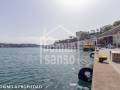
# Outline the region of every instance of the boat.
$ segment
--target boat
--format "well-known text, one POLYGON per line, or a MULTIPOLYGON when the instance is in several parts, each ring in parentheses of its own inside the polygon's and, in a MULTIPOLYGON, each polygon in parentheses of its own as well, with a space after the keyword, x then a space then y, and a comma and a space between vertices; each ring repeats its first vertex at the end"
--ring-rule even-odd
POLYGON ((83 51, 94 51, 95 49, 95 47, 93 43, 90 39, 86 39, 88 40, 85 40, 83 47, 83 51))

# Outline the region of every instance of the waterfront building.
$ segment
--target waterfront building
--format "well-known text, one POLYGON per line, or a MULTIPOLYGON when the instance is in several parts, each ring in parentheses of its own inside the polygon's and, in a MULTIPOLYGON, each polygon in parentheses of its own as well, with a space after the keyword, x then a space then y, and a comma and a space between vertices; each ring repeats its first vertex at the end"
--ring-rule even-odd
POLYGON ((118 32, 117 33, 113 35, 113 42, 116 47, 120 47, 120 31, 118 32))
POLYGON ((105 33, 102 34, 97 37, 97 44, 103 46, 107 47, 108 45, 112 45, 116 47, 120 47, 120 26, 116 26, 118 27, 114 27, 114 28, 110 30, 105 32, 105 33))
POLYGON ((76 36, 78 40, 84 40, 85 38, 89 38, 89 36, 88 32, 78 31, 80 32, 76 32, 76 36))

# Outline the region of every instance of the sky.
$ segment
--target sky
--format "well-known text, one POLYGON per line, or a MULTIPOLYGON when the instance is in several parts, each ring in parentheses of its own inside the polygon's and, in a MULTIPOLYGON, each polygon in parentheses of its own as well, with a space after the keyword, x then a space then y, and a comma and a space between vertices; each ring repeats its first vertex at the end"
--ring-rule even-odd
POLYGON ((120 16, 119 7, 120 0, 0 0, 0 42, 15 43, 38 43, 42 41, 43 40, 50 39, 50 40, 57 39, 64 39, 73 34, 74 36, 76 31, 87 31, 99 28, 105 25, 110 24, 117 20, 120 20, 120 16), (51 32, 49 36, 45 34, 48 33, 51 32), (42 40, 41 39, 42 36, 42 40))

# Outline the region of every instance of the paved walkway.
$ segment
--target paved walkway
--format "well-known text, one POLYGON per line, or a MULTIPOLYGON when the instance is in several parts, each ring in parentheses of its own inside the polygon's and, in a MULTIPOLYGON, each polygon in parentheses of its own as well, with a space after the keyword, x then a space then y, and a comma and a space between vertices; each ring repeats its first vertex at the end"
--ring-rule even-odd
MULTIPOLYGON (((93 76, 92 90, 120 90, 120 73, 117 72, 117 70, 115 70, 115 68, 111 65, 109 61, 107 61, 104 63, 99 63, 98 60, 97 55, 99 54, 96 54, 95 57, 94 67, 93 76)), ((107 52, 108 58, 109 56, 109 52, 107 52)), ((120 64, 118 64, 118 67, 120 67, 120 64)), ((105 51, 104 49, 102 52, 105 51)))

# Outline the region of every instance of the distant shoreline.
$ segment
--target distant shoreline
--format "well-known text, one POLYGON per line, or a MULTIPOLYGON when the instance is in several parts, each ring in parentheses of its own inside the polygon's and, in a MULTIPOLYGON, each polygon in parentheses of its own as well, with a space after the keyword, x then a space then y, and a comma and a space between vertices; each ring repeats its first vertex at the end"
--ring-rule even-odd
POLYGON ((29 47, 33 48, 36 47, 40 47, 40 45, 36 44, 12 44, 0 43, 0 48, 31 48, 29 47))

